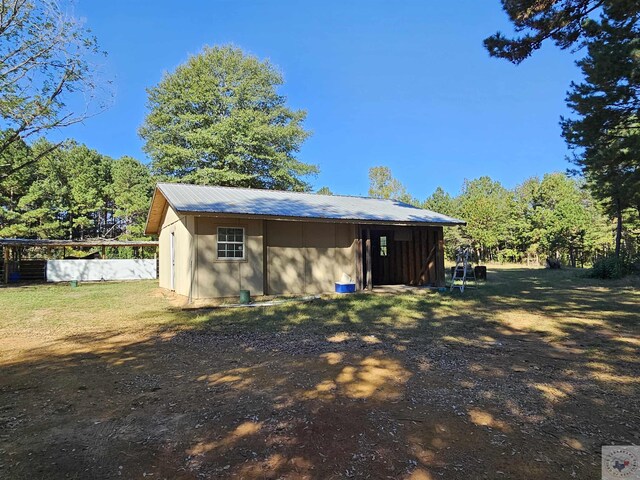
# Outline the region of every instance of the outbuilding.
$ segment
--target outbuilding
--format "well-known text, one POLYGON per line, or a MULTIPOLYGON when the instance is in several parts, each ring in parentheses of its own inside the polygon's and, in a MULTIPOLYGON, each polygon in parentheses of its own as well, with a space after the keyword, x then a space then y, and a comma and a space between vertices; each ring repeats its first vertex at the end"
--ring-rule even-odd
POLYGON ((101 239, 72 240, 48 239, 0 238, 0 283, 33 282, 47 281, 51 282, 74 281, 96 281, 153 279, 157 277, 157 259, 156 254, 158 242, 152 241, 101 239), (110 254, 118 257, 123 248, 133 255, 129 258, 109 258, 110 254), (83 252, 78 256, 78 252, 83 252))
POLYGON ((347 277, 352 278, 358 291, 380 285, 445 286, 443 227, 465 224, 460 220, 393 200, 348 196, 212 186, 160 183, 155 190, 146 225, 146 233, 159 236, 159 286, 193 299, 237 296, 241 290, 249 290, 252 295, 306 294, 334 291, 335 283, 347 277))

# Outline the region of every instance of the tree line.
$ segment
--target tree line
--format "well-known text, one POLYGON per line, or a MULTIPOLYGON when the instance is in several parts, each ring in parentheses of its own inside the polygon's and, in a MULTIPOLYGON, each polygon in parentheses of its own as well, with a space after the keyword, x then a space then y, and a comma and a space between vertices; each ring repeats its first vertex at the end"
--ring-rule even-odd
MULTIPOLYGON (((558 258, 569 264, 576 266, 592 263, 594 259, 614 249, 614 222, 600 202, 592 196, 582 180, 559 173, 550 173, 541 178, 531 178, 510 190, 487 176, 465 181, 458 195, 451 195, 439 187, 429 196, 421 200, 413 197, 387 167, 375 167, 369 170, 370 196, 398 200, 465 220, 466 226, 445 229, 445 244, 449 258, 454 258, 456 247, 470 244, 479 260, 488 261, 537 263, 547 258, 558 258)), ((168 177, 154 175, 152 168, 129 156, 114 159, 70 140, 36 162, 28 162, 30 158, 51 147, 49 142, 41 140, 30 146, 23 142, 16 143, 0 157, 9 165, 28 165, 0 183, 0 237, 51 238, 68 239, 99 238, 142 239, 144 226, 155 182, 168 177)), ((623 245, 627 251, 636 251, 640 232, 639 212, 627 208, 623 245)), ((317 193, 330 194, 330 190, 324 187, 317 193)))
MULTIPOLYGON (((0 237, 67 239, 104 238, 135 239, 142 238, 144 226, 154 184, 154 180, 147 166, 132 157, 114 159, 73 141, 66 141, 51 151, 52 144, 45 140, 40 140, 29 146, 23 141, 13 142, 10 148, 0 154, 0 160, 10 167, 23 166, 11 175, 0 181, 0 237), (51 150, 42 157, 41 152, 51 150), (38 162, 30 161, 39 156, 38 162)), ((14 132, 2 132, 3 137, 11 136, 14 132)))
MULTIPOLYGON (((309 180, 319 169, 298 159, 301 145, 310 134, 304 127, 305 111, 288 108, 286 98, 277 92, 284 79, 276 67, 233 46, 205 47, 148 90, 147 115, 139 130, 149 162, 148 167, 129 157, 112 159, 72 141, 53 143, 46 141, 47 133, 84 120, 107 107, 110 96, 94 59, 102 54, 93 35, 55 0, 20 0, 0 3, 0 235, 50 238, 139 237, 154 180, 305 191, 311 189, 309 180)), ((480 259, 524 260, 541 256, 565 256, 570 263, 587 262, 610 248, 611 220, 615 221, 613 252, 618 256, 635 252, 637 244, 637 219, 640 208, 640 68, 640 3, 626 0, 500 0, 518 35, 512 39, 498 32, 484 40, 489 55, 519 64, 550 40, 563 49, 574 48, 585 53, 577 62, 584 78, 570 85, 566 100, 572 115, 561 119, 563 137, 573 152, 572 161, 581 180, 558 174, 528 180, 511 191, 488 177, 466 181, 460 194, 452 198, 440 190, 419 204, 466 219, 468 226, 448 233, 450 247, 462 240, 471 244, 480 259)), ((369 172, 375 195, 417 203, 384 167, 369 172)))
MULTIPOLYGON (((464 181, 459 195, 451 195, 439 187, 424 200, 413 197, 387 167, 373 167, 369 173, 370 186, 369 195, 378 198, 394 199, 461 219, 467 222, 466 226, 445 229, 445 245, 449 258, 454 258, 456 248, 463 245, 471 246, 478 261, 488 261, 539 263, 550 257, 574 266, 582 266, 593 263, 596 258, 606 255, 615 249, 615 223, 603 205, 590 192, 583 181, 558 172, 546 174, 542 178, 532 177, 510 190, 488 176, 464 181)), ((626 219, 622 242, 626 252, 637 252, 640 235, 640 219, 637 210, 627 208, 623 213, 626 219)))
POLYGON ((640 1, 630 0, 501 0, 503 9, 514 26, 516 36, 511 38, 499 32, 485 39, 485 47, 491 56, 504 59, 516 64, 523 62, 546 42, 551 41, 562 50, 570 49, 583 55, 575 62, 582 72, 582 79, 571 83, 566 99, 571 115, 561 118, 562 134, 573 154, 570 159, 576 167, 575 172, 582 175, 592 195, 601 202, 608 214, 616 219, 615 254, 619 258, 624 249, 625 212, 640 209, 640 68, 640 1))

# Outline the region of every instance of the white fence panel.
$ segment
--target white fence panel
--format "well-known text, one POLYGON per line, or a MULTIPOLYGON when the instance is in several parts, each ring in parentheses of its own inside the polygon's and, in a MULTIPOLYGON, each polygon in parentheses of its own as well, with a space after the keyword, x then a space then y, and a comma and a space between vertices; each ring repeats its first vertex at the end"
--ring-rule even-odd
POLYGON ((88 260, 74 259, 72 260, 51 260, 47 261, 47 281, 51 282, 70 281, 74 280, 83 281, 118 280, 132 280, 155 279, 157 275, 156 266, 156 260, 150 259, 116 259, 108 260, 94 259, 88 260))

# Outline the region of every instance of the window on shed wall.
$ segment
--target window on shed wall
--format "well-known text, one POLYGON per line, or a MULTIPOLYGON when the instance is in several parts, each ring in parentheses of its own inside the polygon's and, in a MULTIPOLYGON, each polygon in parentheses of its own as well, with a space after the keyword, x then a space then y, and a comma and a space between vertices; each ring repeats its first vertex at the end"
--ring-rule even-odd
POLYGON ((381 236, 380 239, 380 256, 385 258, 388 254, 387 243, 387 237, 385 236, 381 236))
POLYGON ((245 258, 245 243, 244 228, 236 227, 217 227, 217 259, 236 259, 241 260, 245 258))

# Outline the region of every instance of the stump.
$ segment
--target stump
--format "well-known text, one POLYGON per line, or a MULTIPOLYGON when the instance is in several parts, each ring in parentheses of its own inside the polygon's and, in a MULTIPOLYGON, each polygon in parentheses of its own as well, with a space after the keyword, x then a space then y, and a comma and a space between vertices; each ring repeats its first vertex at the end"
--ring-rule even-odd
POLYGON ((554 269, 559 269, 561 268, 561 264, 559 259, 547 258, 546 261, 547 268, 554 269))

